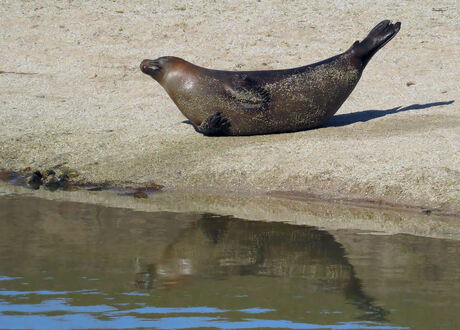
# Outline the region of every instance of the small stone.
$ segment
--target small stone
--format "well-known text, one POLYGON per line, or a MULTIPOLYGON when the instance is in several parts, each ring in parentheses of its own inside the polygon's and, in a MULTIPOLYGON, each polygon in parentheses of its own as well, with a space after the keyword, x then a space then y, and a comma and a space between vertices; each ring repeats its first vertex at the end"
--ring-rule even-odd
POLYGON ((79 174, 77 171, 66 166, 65 166, 61 168, 61 172, 66 175, 70 178, 75 178, 80 175, 79 174))
POLYGON ((406 86, 410 86, 415 85, 415 82, 410 81, 406 83, 406 86))
POLYGON ((66 189, 70 179, 69 180, 69 176, 66 174, 61 174, 59 177, 59 185, 61 188, 66 189))
POLYGON ((35 171, 31 176, 28 181, 27 183, 29 188, 36 190, 38 190, 43 183, 43 176, 40 171, 35 171))
POLYGON ((149 192, 157 192, 161 190, 165 186, 158 184, 153 183, 148 186, 144 188, 144 191, 149 192))
POLYGON ((138 191, 134 193, 133 196, 135 198, 144 198, 142 199, 148 198, 148 196, 145 192, 139 191, 138 191))
POLYGON ((43 185, 47 190, 51 191, 55 191, 60 187, 59 180, 55 177, 54 173, 47 178, 43 184, 43 185))
POLYGON ((17 173, 13 171, 8 171, 4 169, 0 169, 0 181, 5 181, 7 182, 15 180, 21 176, 17 173))

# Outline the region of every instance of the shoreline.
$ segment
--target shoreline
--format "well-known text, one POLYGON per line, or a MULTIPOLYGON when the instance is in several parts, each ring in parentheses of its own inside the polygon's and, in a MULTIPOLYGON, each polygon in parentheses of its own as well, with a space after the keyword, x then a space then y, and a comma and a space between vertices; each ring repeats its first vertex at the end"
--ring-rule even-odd
POLYGON ((342 197, 336 197, 332 196, 324 197, 319 194, 314 194, 304 193, 297 191, 278 191, 274 192, 270 192, 267 194, 279 197, 283 197, 290 199, 308 201, 315 201, 327 203, 342 203, 340 204, 365 208, 369 208, 379 210, 387 210, 407 212, 422 213, 426 215, 431 215, 431 214, 444 217, 456 217, 460 219, 460 209, 449 209, 431 208, 421 205, 414 205, 398 203, 384 200, 371 200, 362 198, 360 199, 353 199, 342 197))
POLYGON ((264 194, 224 193, 185 192, 171 191, 148 193, 148 198, 134 198, 131 190, 128 194, 123 190, 101 190, 93 191, 82 189, 71 191, 58 190, 53 192, 44 189, 32 190, 28 188, 10 185, 0 181, 0 194, 6 197, 13 195, 71 202, 96 204, 106 207, 124 208, 142 212, 204 213, 235 217, 251 221, 285 222, 300 225, 311 226, 328 230, 350 230, 375 233, 376 235, 389 234, 387 235, 406 234, 418 236, 460 240, 460 224, 458 215, 440 215, 435 213, 425 214, 413 209, 379 208, 369 205, 347 204, 318 199, 312 200, 302 200, 286 197, 272 196, 264 194))
MULTIPOLYGON (((263 191, 234 191, 222 189, 219 190, 210 188, 206 189, 168 189, 168 187, 154 183, 145 183, 121 182, 115 183, 106 181, 104 182, 90 182, 82 180, 74 180, 68 177, 65 171, 59 172, 66 174, 66 181, 62 184, 57 183, 51 188, 46 186, 46 180, 51 177, 46 174, 42 177, 41 182, 37 187, 32 188, 29 183, 31 178, 34 173, 21 171, 17 172, 0 168, 0 182, 7 185, 37 191, 39 190, 44 191, 54 192, 58 190, 63 193, 75 191, 86 191, 90 192, 109 191, 114 191, 123 196, 131 196, 135 198, 147 198, 151 193, 194 194, 203 193, 207 195, 250 196, 262 196, 301 201, 309 203, 339 204, 346 206, 357 207, 367 209, 374 209, 378 211, 388 210, 397 212, 401 212, 448 217, 460 218, 460 209, 451 208, 429 207, 425 205, 398 203, 394 201, 382 199, 367 199, 363 197, 354 198, 337 195, 332 195, 326 191, 320 192, 292 191, 271 190, 263 191)), ((52 176, 58 178, 58 174, 52 176)))

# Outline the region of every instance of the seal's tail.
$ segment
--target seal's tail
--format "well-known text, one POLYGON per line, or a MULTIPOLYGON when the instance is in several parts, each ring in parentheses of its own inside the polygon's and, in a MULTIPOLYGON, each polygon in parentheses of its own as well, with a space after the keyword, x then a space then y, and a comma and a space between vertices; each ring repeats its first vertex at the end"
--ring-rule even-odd
POLYGON ((368 35, 362 42, 356 41, 350 49, 353 54, 361 59, 363 63, 363 66, 366 66, 369 61, 375 53, 393 38, 398 32, 400 30, 401 24, 400 22, 393 24, 388 20, 384 20, 372 29, 368 35))

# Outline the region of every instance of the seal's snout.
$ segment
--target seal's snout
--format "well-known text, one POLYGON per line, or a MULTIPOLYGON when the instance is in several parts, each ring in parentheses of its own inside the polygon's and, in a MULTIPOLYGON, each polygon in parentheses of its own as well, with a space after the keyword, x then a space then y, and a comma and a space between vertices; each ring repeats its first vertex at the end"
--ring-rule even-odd
POLYGON ((142 61, 140 65, 140 69, 143 73, 148 74, 152 74, 160 69, 160 66, 158 62, 159 61, 146 59, 142 61))

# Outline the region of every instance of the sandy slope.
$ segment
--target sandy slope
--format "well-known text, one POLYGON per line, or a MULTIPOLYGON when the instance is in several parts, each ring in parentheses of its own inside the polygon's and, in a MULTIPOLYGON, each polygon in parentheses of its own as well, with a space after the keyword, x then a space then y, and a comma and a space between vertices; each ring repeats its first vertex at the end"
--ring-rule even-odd
POLYGON ((63 163, 79 171, 81 179, 97 182, 110 181, 116 184, 157 182, 175 190, 197 189, 243 191, 287 190, 326 193, 334 196, 357 197, 460 210, 460 113, 459 109, 460 37, 459 8, 455 1, 350 1, 225 1, 183 2, 155 1, 86 1, 6 1, 0 2, 0 92, 0 168, 17 169, 28 167, 44 169, 63 163), (142 58, 154 58, 164 55, 176 55, 203 66, 222 69, 272 69, 299 66, 332 56, 348 48, 354 40, 363 38, 376 23, 385 18, 402 21, 401 33, 372 59, 356 89, 327 127, 298 133, 250 137, 207 138, 195 132, 159 85, 139 71, 138 66, 142 58))

